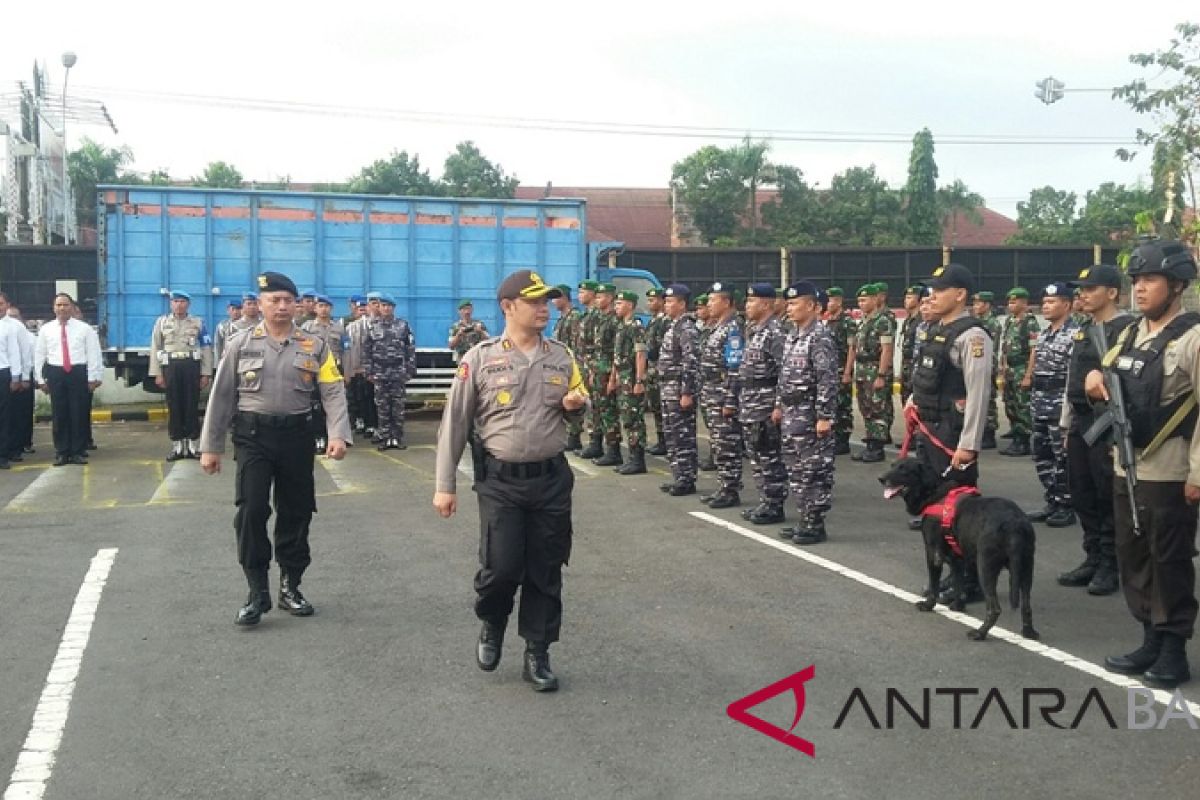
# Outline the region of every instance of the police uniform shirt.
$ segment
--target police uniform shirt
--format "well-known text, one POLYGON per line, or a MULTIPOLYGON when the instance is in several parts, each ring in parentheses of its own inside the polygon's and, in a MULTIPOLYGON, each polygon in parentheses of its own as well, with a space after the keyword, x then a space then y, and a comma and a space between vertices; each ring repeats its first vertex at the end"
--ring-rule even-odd
POLYGON ((163 368, 168 361, 182 358, 200 361, 202 375, 211 375, 213 368, 213 357, 203 321, 197 317, 188 315, 182 318, 168 313, 157 320, 152 332, 149 371, 150 377, 160 377, 163 373, 163 368))
POLYGON ((343 340, 346 334, 345 330, 339 321, 331 319, 328 323, 324 323, 318 318, 314 318, 303 323, 301 328, 304 332, 312 334, 322 339, 330 349, 336 360, 341 361, 343 357, 343 340))
MULTIPOLYGON (((993 378, 992 366, 993 352, 992 340, 986 329, 976 326, 958 336, 949 352, 950 363, 962 370, 967 393, 965 405, 963 409, 964 421, 957 448, 979 452, 987 419, 987 412, 993 378)), ((960 315, 952 319, 943 319, 941 324, 946 325, 956 320, 970 315, 965 308, 960 315)), ((954 444, 947 442, 948 447, 954 444)))
MULTIPOLYGON (((1200 486, 1200 418, 1189 442, 1183 435, 1169 438, 1147 458, 1143 459, 1141 450, 1136 450, 1136 472, 1139 480, 1189 483, 1200 486)), ((1187 330, 1177 339, 1171 341, 1163 352, 1163 380, 1161 394, 1161 405, 1168 405, 1189 392, 1193 392, 1200 402, 1200 324, 1187 330)), ((1153 334, 1149 331, 1146 320, 1142 319, 1131 334, 1135 336, 1134 349, 1146 345, 1161 331, 1161 326, 1153 334)), ((1118 476, 1125 475, 1114 450, 1114 467, 1118 476)))
POLYGON ((494 458, 508 463, 538 462, 560 455, 566 446, 566 417, 582 417, 587 407, 568 413, 562 406, 563 397, 570 391, 586 392, 581 374, 570 350, 558 340, 543 338, 530 356, 526 355, 505 337, 494 337, 475 346, 463 356, 450 391, 439 429, 436 457, 436 492, 456 493, 456 473, 472 424, 486 451, 494 458))
POLYGON ((274 415, 299 415, 311 412, 313 387, 318 387, 325 412, 328 438, 351 442, 351 433, 342 378, 331 352, 324 341, 293 326, 287 339, 281 342, 269 335, 263 325, 259 325, 233 341, 217 369, 205 414, 200 450, 207 453, 224 453, 225 436, 237 411, 274 415))

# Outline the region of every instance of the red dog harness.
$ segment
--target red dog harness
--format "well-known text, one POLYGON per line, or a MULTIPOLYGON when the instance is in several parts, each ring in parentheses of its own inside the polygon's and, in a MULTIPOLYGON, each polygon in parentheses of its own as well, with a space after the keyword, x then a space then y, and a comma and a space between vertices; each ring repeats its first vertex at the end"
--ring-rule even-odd
POLYGON ((959 486, 949 491, 940 502, 931 503, 923 509, 922 515, 935 517, 940 519, 943 537, 955 556, 962 557, 963 553, 961 546, 956 537, 951 533, 957 512, 957 505, 960 499, 967 496, 976 496, 980 494, 979 490, 973 486, 959 486))

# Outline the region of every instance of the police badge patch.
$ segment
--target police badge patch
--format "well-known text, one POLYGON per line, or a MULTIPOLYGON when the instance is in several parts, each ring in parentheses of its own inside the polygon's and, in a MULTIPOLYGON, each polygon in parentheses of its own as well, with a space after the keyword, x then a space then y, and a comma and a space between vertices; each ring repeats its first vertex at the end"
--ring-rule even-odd
POLYGON ((975 338, 970 341, 971 351, 971 356, 974 358, 982 358, 984 355, 984 342, 982 338, 975 338))

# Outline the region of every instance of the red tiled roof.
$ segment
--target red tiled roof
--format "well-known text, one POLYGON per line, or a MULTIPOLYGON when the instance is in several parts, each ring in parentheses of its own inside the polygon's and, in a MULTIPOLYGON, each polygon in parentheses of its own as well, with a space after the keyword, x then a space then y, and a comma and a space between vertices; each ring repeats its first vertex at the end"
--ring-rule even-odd
POLYGON ((1005 244, 1008 238, 1016 234, 1019 229, 1015 221, 999 213, 986 208, 979 208, 978 213, 982 219, 981 223, 975 223, 960 212, 956 212, 952 219, 948 219, 943 229, 943 243, 953 247, 1001 246, 1005 244))
MULTIPOLYGON (((581 198, 587 200, 588 239, 592 241, 623 241, 627 247, 669 247, 671 243, 672 213, 669 188, 577 187, 552 186, 549 196, 561 198, 581 198)), ((546 188, 541 186, 519 186, 514 195, 519 199, 540 199, 546 196, 546 188)))

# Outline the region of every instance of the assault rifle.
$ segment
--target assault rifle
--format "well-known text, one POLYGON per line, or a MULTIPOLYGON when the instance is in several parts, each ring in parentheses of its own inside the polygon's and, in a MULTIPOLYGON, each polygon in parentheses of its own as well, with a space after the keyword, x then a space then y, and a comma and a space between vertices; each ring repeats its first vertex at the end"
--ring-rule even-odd
POLYGON ((1105 386, 1109 397, 1107 409, 1084 434, 1084 441, 1091 447, 1111 430, 1116 448, 1118 462, 1124 472, 1129 499, 1134 534, 1139 537, 1141 533, 1135 490, 1137 483, 1135 455, 1132 439, 1132 427, 1128 417, 1120 381, 1114 370, 1103 368, 1103 360, 1108 352, 1108 346, 1104 324, 1096 320, 1089 328, 1089 336, 1100 355, 1105 386))

